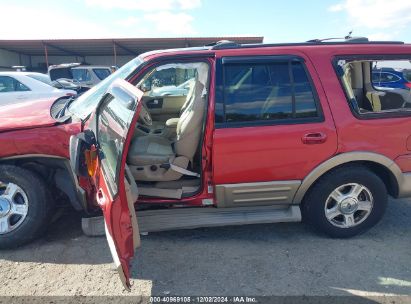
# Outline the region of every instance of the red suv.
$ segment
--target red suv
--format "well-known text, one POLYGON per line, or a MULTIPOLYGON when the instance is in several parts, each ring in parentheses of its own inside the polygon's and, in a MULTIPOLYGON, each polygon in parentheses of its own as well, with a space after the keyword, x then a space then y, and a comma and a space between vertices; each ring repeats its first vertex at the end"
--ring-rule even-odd
MULTIPOLYGON (((296 221, 303 219, 319 230, 333 237, 350 237, 367 230, 380 220, 387 205, 388 195, 396 198, 411 196, 411 90, 375 86, 372 80, 373 71, 383 68, 410 69, 411 46, 398 42, 373 42, 356 38, 338 42, 311 41, 306 43, 268 45, 240 45, 230 42, 221 42, 211 46, 146 53, 129 62, 114 74, 74 101, 63 99, 52 104, 50 117, 47 102, 40 102, 27 114, 20 106, 5 108, 1 115, 2 166, 0 176, 3 188, 0 199, 0 246, 4 247, 30 240, 44 228, 52 206, 49 192, 62 193, 78 208, 90 212, 101 208, 104 215, 104 225, 113 258, 125 286, 129 289, 129 263, 140 241, 138 231, 153 231, 213 226, 296 221), (70 153, 71 169, 66 164, 70 153)), ((91 234, 97 228, 92 218, 82 223, 91 234)))

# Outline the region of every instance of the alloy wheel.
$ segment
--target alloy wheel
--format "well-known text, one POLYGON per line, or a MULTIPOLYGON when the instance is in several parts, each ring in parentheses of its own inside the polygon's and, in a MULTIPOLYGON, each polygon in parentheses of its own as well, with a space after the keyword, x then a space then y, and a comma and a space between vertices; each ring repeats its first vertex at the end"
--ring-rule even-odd
POLYGON ((5 183, 0 181, 0 235, 6 234, 14 230, 20 226, 25 219, 28 213, 28 199, 27 195, 22 188, 17 185, 13 183, 5 183))
POLYGON ((374 200, 370 190, 363 185, 356 183, 349 183, 338 187, 329 195, 325 203, 325 207, 324 209, 326 218, 331 224, 340 228, 351 228, 358 225, 368 218, 372 211, 374 200))

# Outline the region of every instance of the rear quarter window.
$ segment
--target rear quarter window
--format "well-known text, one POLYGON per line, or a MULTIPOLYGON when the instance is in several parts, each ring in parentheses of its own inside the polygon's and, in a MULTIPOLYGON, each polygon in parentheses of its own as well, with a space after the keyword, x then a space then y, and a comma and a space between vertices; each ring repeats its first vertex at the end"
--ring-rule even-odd
POLYGON ((351 56, 336 58, 334 61, 334 66, 343 88, 349 104, 354 114, 359 118, 378 118, 398 116, 411 115, 411 89, 407 82, 407 74, 411 69, 410 58, 390 56, 386 55, 375 58, 372 56, 351 56))

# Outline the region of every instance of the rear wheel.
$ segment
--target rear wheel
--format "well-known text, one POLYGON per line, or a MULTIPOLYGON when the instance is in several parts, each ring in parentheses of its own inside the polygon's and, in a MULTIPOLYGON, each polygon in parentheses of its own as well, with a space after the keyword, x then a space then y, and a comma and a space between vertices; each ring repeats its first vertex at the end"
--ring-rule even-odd
POLYGON ((46 229, 52 210, 52 205, 49 194, 43 181, 31 171, 14 166, 5 165, 0 167, 0 249, 13 248, 22 245, 31 241, 40 235, 46 229))
POLYGON ((378 176, 364 167, 342 167, 331 172, 322 177, 313 187, 307 195, 303 203, 303 213, 304 219, 318 230, 331 236, 341 238, 353 236, 364 232, 376 224, 382 217, 385 211, 388 199, 387 191, 384 183, 378 176))

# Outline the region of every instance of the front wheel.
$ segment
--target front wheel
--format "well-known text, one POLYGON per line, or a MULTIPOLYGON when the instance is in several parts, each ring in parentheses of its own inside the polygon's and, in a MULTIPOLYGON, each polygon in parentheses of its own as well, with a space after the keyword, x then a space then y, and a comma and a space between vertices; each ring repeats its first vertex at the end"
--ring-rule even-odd
POLYGON ((0 249, 7 249, 16 247, 28 243, 43 233, 49 221, 52 209, 52 204, 44 182, 36 175, 30 171, 16 166, 4 165, 0 167, 0 249))
POLYGON ((343 238, 354 236, 364 232, 376 224, 382 217, 385 211, 388 199, 387 191, 384 183, 378 176, 364 167, 342 167, 331 172, 322 177, 313 187, 309 192, 303 203, 303 213, 304 219, 318 230, 332 237, 343 238))

